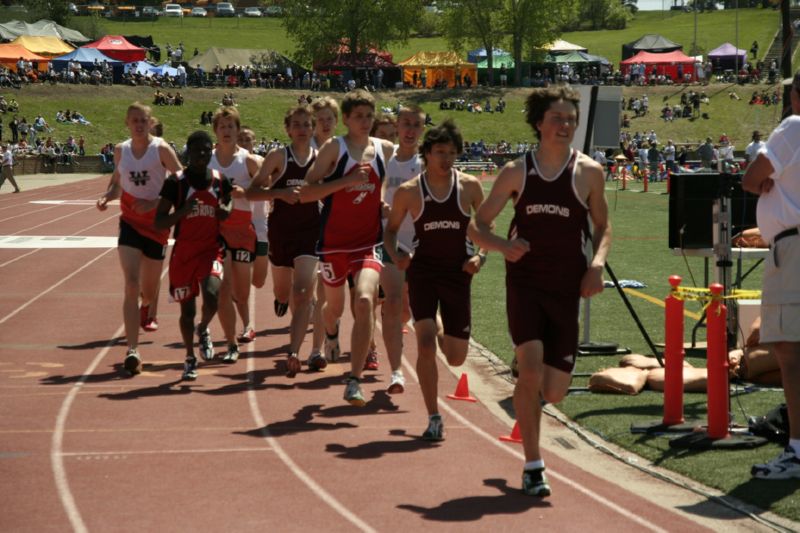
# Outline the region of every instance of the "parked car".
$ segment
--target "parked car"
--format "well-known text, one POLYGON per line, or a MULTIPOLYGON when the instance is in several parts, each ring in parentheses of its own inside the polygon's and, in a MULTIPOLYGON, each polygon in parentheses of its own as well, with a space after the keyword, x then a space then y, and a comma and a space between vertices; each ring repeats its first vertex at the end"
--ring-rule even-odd
POLYGON ((279 17, 283 16, 283 7, 276 5, 272 5, 265 8, 264 13, 266 16, 273 17, 279 17))
POLYGON ((166 4, 164 8, 163 15, 166 17, 183 17, 183 11, 182 7, 178 4, 166 4))
POLYGON ((207 10, 201 7, 193 7, 190 13, 192 17, 206 17, 207 15, 207 10))
POLYGON ((144 6, 141 11, 142 16, 147 17, 152 17, 159 16, 160 13, 158 9, 154 6, 144 6))
POLYGON ((216 12, 217 16, 222 17, 234 17, 236 13, 232 3, 228 2, 221 2, 216 5, 216 12))
POLYGON ((249 17, 262 17, 262 13, 260 9, 257 7, 247 7, 244 11, 244 16, 249 17))

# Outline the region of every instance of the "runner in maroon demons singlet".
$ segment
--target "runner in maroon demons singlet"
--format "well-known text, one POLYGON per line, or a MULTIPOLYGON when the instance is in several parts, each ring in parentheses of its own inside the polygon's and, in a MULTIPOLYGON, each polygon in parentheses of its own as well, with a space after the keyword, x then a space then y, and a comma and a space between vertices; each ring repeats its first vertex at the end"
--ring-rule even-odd
MULTIPOLYGON (((294 258, 301 256, 316 256, 315 249, 320 230, 320 208, 318 202, 298 203, 291 204, 279 199, 271 203, 268 231, 270 246, 269 256, 273 265, 294 268, 294 258)), ((311 156, 304 166, 299 165, 290 147, 285 147, 285 162, 284 169, 279 178, 273 181, 271 188, 278 189, 300 187, 305 184, 305 176, 316 155, 311 156)))
POLYGON ((442 306, 442 318, 445 334, 459 338, 468 339, 470 335, 470 287, 472 275, 463 270, 464 261, 475 254, 474 247, 465 234, 471 217, 461 207, 460 190, 454 170, 450 190, 446 198, 438 199, 431 193, 427 184, 427 174, 423 173, 420 179, 420 189, 422 200, 422 210, 414 221, 415 237, 414 253, 408 272, 409 294, 413 320, 435 319, 438 307, 442 306))

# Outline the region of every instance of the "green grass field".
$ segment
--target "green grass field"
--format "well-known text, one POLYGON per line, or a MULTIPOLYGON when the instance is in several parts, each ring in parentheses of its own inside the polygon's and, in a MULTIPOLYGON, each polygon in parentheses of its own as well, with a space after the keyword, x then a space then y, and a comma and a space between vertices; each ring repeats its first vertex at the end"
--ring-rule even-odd
MULTIPOLYGON (((210 46, 248 48, 271 48, 289 54, 297 45, 287 37, 280 20, 275 18, 241 18, 229 19, 184 17, 183 19, 160 18, 154 21, 134 22, 102 21, 99 26, 105 33, 128 35, 152 35, 159 45, 183 43, 189 52, 196 47, 202 52, 210 46)), ((562 39, 587 47, 590 53, 602 56, 617 64, 621 58, 621 45, 649 33, 658 33, 684 46, 684 52, 689 53, 695 41, 695 17, 691 14, 671 11, 659 12, 638 12, 625 30, 567 32, 562 35, 562 39)), ((737 29, 735 10, 710 12, 697 15, 696 41, 699 53, 705 53, 725 42, 738 43, 739 48, 748 49, 755 39, 761 44, 760 54, 764 55, 780 23, 780 11, 766 9, 739 9, 737 29)), ((413 38, 406 43, 395 43, 388 47, 395 61, 401 61, 420 51, 449 50, 443 37, 413 38)), ((86 17, 75 17, 74 24, 87 27, 86 17)))
MULTIPOLYGON (((774 444, 750 451, 676 453, 668 448, 666 439, 633 435, 629 431, 630 422, 661 418, 662 395, 646 392, 634 397, 590 394, 577 391, 559 405, 564 412, 592 432, 653 461, 745 501, 800 521, 800 497, 794 483, 761 483, 750 480, 749 465, 773 457, 779 450, 774 444)), ((664 186, 656 183, 648 194, 607 190, 615 236, 609 261, 619 279, 634 279, 647 283, 640 293, 662 300, 668 291, 667 277, 673 273, 683 276, 685 285, 702 281, 703 260, 675 257, 667 248, 667 196, 660 194, 664 186)), ((40 111, 56 129, 54 136, 61 141, 69 134, 86 136, 89 153, 95 153, 101 144, 125 139, 124 109, 132 100, 151 101, 153 89, 125 87, 34 86, 12 94, 21 104, 20 115, 31 120, 40 111), (62 108, 78 109, 92 122, 91 126, 54 125, 55 111, 62 108)), ((103 28, 107 33, 153 35, 158 44, 183 42, 188 51, 215 46, 270 48, 289 53, 293 46, 276 19, 186 19, 137 23, 103 22, 103 28)), ((753 129, 772 130, 781 115, 777 107, 747 106, 748 90, 735 89, 745 101, 729 99, 730 86, 712 85, 705 89, 712 103, 704 108, 710 120, 662 122, 655 112, 632 123, 632 131, 655 129, 661 139, 673 138, 677 142, 694 142, 708 135, 716 138, 725 131, 740 150, 745 146, 753 129)), ((489 142, 534 140, 521 112, 527 91, 519 88, 502 91, 509 107, 504 115, 438 111, 440 97, 457 95, 480 100, 502 94, 496 89, 480 89, 469 92, 443 93, 416 91, 378 93, 379 105, 392 106, 399 100, 420 102, 437 123, 452 115, 468 140, 482 138, 489 142)), ((505 320, 502 258, 494 253, 473 286, 474 338, 508 361, 512 353, 505 320)), ((627 30, 565 34, 562 38, 588 47, 590 51, 618 61, 621 44, 656 31, 684 45, 687 52, 693 39, 694 19, 690 14, 641 13, 627 30)), ((591 302, 591 341, 615 341, 642 354, 649 351, 617 292, 608 289, 591 302)), ((235 91, 244 122, 255 129, 259 137, 286 139, 281 127, 283 111, 296 101, 298 91, 248 89, 235 91)), ((192 89, 185 91, 185 107, 158 107, 154 112, 166 126, 166 138, 181 146, 188 133, 199 128, 200 111, 214 110, 221 98, 222 89, 192 89)), ((764 53, 778 24, 778 12, 758 9, 740 11, 739 46, 746 49, 757 38, 764 53)), ((705 50, 735 39, 734 13, 720 12, 698 15, 698 45, 705 50)), ((733 399, 732 408, 737 423, 745 423, 748 415, 760 415, 781 401, 781 392, 742 392, 733 399)), ((663 340, 663 309, 647 299, 633 295, 629 298, 650 335, 657 341, 663 340)), ((419 50, 437 50, 447 48, 440 39, 419 39, 389 48, 399 61, 419 50)), ((681 87, 647 89, 625 88, 626 97, 648 93, 653 111, 666 99, 675 102, 681 87)), ((617 364, 617 357, 592 356, 579 359, 577 373, 584 374, 617 364)), ((704 417, 705 395, 686 394, 686 417, 704 417)), ((499 221, 498 232, 505 233, 509 220, 507 211, 499 221)), ((748 280, 747 287, 757 288, 760 281, 757 273, 748 280)), ((573 383, 578 388, 586 386, 586 378, 581 376, 573 383)), ((695 367, 704 365, 704 359, 690 358, 695 367)), ((687 311, 700 312, 697 305, 687 304, 687 311)), ((686 319, 687 332, 695 321, 686 319)))

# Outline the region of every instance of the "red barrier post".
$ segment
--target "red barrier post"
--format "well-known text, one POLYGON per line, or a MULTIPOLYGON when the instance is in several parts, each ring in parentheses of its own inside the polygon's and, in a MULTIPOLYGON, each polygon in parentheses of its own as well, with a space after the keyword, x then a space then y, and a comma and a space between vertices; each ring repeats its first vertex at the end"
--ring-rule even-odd
POLYGON ((644 188, 643 192, 648 192, 648 185, 649 177, 648 175, 649 173, 647 169, 644 169, 643 178, 643 188, 644 188))
MULTIPOLYGON (((665 346, 664 353, 665 365, 664 410, 663 425, 668 426, 684 423, 683 408, 683 386, 684 336, 684 303, 682 299, 676 298, 672 293, 665 299, 665 346)), ((681 276, 673 275, 668 278, 673 292, 677 290, 682 280, 681 276)))
POLYGON ((623 165, 621 170, 622 190, 626 190, 628 177, 627 170, 627 166, 623 165))
POLYGON ((729 394, 728 371, 727 335, 726 327, 727 319, 727 308, 722 302, 723 285, 714 283, 709 288, 712 294, 712 301, 707 310, 707 368, 708 436, 713 439, 720 439, 728 437, 729 419, 729 394))

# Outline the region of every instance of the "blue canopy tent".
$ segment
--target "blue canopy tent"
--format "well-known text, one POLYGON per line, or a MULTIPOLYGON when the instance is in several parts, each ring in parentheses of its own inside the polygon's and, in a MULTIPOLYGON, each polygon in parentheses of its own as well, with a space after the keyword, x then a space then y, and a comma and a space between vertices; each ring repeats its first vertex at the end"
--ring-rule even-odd
POLYGON ((114 84, 122 81, 124 63, 120 61, 110 58, 95 48, 86 48, 82 47, 76 49, 69 53, 52 59, 51 62, 55 71, 59 72, 67 68, 69 63, 77 61, 85 70, 90 70, 96 65, 102 65, 103 62, 110 64, 112 68, 114 84))
MULTIPOLYGON (((467 55, 467 61, 471 63, 478 63, 488 58, 487 52, 485 48, 481 48, 475 50, 469 51, 467 55)), ((508 56, 511 54, 499 48, 494 48, 492 54, 495 58, 498 56, 508 56)))
POLYGON ((166 62, 160 65, 155 65, 145 61, 139 61, 137 62, 129 63, 125 65, 125 72, 133 72, 146 76, 157 75, 161 76, 166 75, 173 76, 177 76, 178 72, 177 68, 172 67, 168 62, 166 62))

